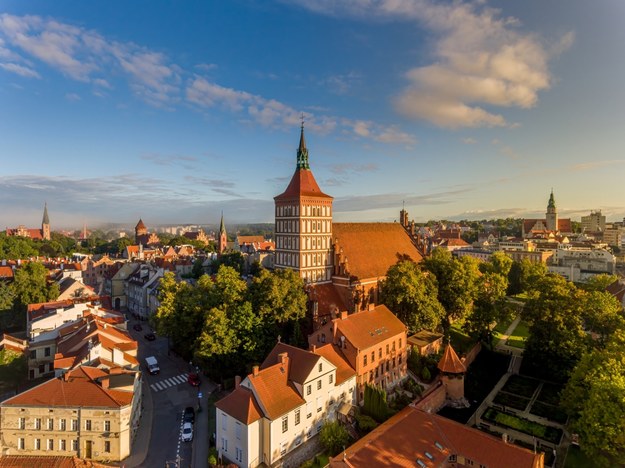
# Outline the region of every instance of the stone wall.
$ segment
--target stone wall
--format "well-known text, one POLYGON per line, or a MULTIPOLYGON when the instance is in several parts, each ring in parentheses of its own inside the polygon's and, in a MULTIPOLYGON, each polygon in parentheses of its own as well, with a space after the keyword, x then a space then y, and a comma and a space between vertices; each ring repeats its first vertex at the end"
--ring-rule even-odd
POLYGON ((444 386, 439 379, 433 386, 432 389, 424 394, 421 399, 414 403, 414 407, 429 413, 434 413, 444 406, 446 398, 446 391, 444 386))

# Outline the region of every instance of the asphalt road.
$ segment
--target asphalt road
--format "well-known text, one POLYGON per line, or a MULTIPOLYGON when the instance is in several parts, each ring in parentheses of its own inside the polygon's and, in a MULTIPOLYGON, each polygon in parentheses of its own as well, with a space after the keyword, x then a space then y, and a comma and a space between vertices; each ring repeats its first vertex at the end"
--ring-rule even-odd
MULTIPOLYGON (((185 407, 190 406, 197 408, 199 389, 190 385, 187 381, 187 374, 192 370, 191 365, 172 353, 168 355, 166 338, 159 337, 154 341, 147 341, 143 335, 151 331, 145 322, 141 323, 143 329, 139 331, 133 329, 133 324, 138 323, 133 320, 129 327, 131 335, 136 339, 139 344, 138 355, 143 372, 145 385, 149 387, 152 397, 153 409, 152 432, 146 458, 142 465, 148 467, 191 467, 193 462, 193 447, 208 441, 207 431, 203 424, 198 424, 198 414, 194 428, 193 442, 181 442, 182 416, 185 407), (154 356, 159 361, 160 373, 156 375, 150 375, 147 371, 144 358, 148 356, 154 356)), ((204 459, 204 465, 196 464, 196 466, 207 466, 204 459)))

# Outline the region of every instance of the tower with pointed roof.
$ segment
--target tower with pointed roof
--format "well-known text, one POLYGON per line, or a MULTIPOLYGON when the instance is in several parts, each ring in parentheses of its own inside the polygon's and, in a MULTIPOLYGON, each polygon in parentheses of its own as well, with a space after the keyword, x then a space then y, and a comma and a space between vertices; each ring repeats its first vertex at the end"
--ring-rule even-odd
POLYGON ((225 225, 224 223, 223 210, 221 214, 221 219, 219 232, 218 245, 218 251, 221 255, 226 249, 227 247, 227 235, 225 225))
POLYGON ((464 375, 466 372, 466 367, 454 350, 449 342, 439 363, 438 368, 441 373, 441 379, 446 391, 447 399, 453 402, 464 402, 464 375))
POLYGON ((135 243, 140 244, 143 236, 147 236, 148 232, 147 228, 143 222, 141 218, 137 224, 135 228, 135 243))
POLYGON ((333 198, 321 191, 310 168, 309 155, 305 139, 303 122, 302 122, 299 145, 297 151, 296 168, 289 184, 283 193, 275 197, 275 231, 276 251, 274 264, 276 268, 288 268, 297 271, 304 280, 310 283, 323 283, 330 282, 333 268, 331 251, 332 229, 332 208, 333 198))
POLYGON ((47 207, 47 203, 45 203, 44 206, 44 210, 42 222, 42 238, 45 240, 51 240, 50 222, 47 207))
POLYGON ((558 231, 558 218, 553 191, 552 189, 548 203, 547 207, 546 218, 546 229, 549 231, 558 231))

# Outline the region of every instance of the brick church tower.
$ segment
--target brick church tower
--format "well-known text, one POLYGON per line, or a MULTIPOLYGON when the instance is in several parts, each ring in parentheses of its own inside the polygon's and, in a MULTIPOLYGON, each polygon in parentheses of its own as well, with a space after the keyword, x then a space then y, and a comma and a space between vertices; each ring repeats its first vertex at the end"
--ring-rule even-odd
POLYGON ((221 254, 226 250, 227 246, 227 235, 225 226, 224 221, 223 212, 222 212, 219 232, 218 245, 218 253, 221 254))
POLYGON ((276 243, 275 268, 289 268, 295 270, 307 283, 322 283, 331 282, 333 264, 331 251, 332 229, 332 208, 333 198, 321 191, 310 168, 304 133, 304 126, 302 122, 299 146, 297 151, 296 168, 291 180, 285 191, 274 198, 275 204, 275 239, 276 243))

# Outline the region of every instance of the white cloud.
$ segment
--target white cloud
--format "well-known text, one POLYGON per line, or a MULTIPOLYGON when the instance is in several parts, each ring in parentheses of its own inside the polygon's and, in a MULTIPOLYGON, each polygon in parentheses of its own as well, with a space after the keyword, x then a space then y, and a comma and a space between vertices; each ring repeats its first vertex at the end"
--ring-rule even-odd
POLYGON ((81 98, 78 94, 74 93, 68 93, 66 94, 65 95, 65 99, 72 102, 76 102, 81 100, 81 98))
POLYGON ((553 45, 546 45, 537 35, 521 31, 518 19, 501 16, 500 10, 485 6, 485 2, 439 2, 431 0, 346 0, 339 2, 324 0, 309 2, 305 0, 291 1, 313 11, 334 16, 348 15, 365 19, 382 18, 420 23, 434 35, 433 64, 411 68, 405 74, 408 84, 393 101, 396 110, 407 117, 426 120, 438 126, 452 128, 508 125, 504 116, 486 109, 485 106, 530 108, 536 105, 539 92, 549 88, 552 80, 548 67, 548 60, 571 47, 574 35, 569 32, 553 45))
POLYGON ((34 70, 30 68, 18 64, 12 63, 0 63, 0 68, 24 77, 31 78, 41 78, 39 74, 34 70))
POLYGON ((473 145, 478 143, 478 141, 476 139, 469 137, 465 138, 463 138, 462 141, 464 144, 473 145))

